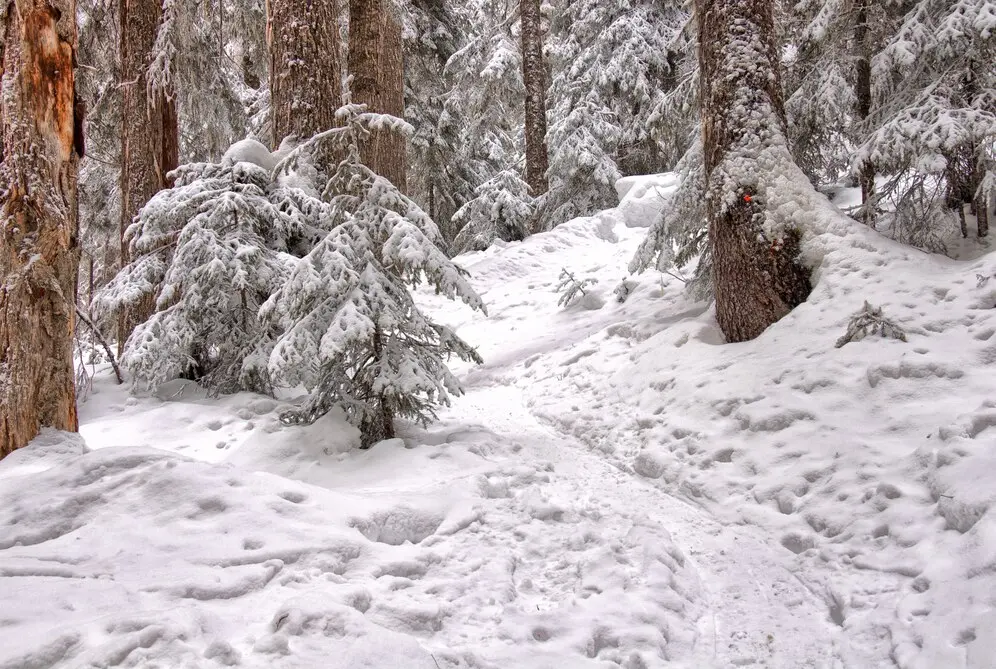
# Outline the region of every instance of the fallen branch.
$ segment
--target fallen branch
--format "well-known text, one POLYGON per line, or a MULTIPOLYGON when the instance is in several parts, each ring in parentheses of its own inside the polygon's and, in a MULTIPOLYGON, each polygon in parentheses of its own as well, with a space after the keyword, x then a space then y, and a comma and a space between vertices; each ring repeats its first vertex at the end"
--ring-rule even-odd
POLYGON ((76 305, 76 314, 81 321, 88 326, 94 336, 101 345, 107 355, 116 377, 118 384, 123 384, 124 380, 119 366, 106 340, 93 323, 91 319, 80 309, 79 305, 76 305))

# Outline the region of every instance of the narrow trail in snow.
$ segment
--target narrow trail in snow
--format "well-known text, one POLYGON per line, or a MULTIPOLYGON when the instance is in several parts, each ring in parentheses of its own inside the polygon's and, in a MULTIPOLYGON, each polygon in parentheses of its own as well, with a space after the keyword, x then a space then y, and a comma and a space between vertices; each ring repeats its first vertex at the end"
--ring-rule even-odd
POLYGON ((674 542, 697 577, 697 592, 688 593, 691 604, 682 612, 692 626, 687 640, 674 632, 665 657, 681 666, 708 668, 750 666, 791 669, 833 669, 840 666, 836 650, 838 633, 824 597, 810 591, 792 572, 783 547, 769 545, 750 528, 725 527, 706 512, 664 492, 623 471, 579 443, 541 423, 523 404, 521 391, 513 387, 490 385, 481 377, 445 419, 478 425, 520 445, 522 462, 548 461, 552 466, 549 490, 561 499, 596 498, 609 525, 627 524, 641 529, 639 538, 624 549, 635 553, 656 548, 645 543, 674 542))

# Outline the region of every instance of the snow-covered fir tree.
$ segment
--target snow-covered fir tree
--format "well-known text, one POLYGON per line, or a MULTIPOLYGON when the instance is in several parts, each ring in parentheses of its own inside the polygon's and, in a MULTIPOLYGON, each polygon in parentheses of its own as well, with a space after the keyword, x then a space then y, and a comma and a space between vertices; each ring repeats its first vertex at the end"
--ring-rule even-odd
POLYGON ((250 134, 261 138, 266 117, 259 108, 261 96, 265 95, 267 72, 264 1, 260 0, 229 2, 222 0, 164 0, 162 21, 147 74, 150 88, 172 89, 175 93, 180 126, 180 162, 218 160, 232 143, 250 134))
POLYGON ((324 188, 332 216, 330 232, 293 269, 286 283, 268 300, 261 314, 282 331, 269 358, 269 370, 274 380, 291 386, 304 385, 311 395, 301 410, 286 417, 290 421, 311 422, 340 404, 351 421, 360 428, 364 446, 394 436, 394 418, 405 418, 425 423, 434 417, 434 406, 448 403, 450 395, 462 393, 459 383, 445 364, 449 356, 480 362, 478 354, 448 328, 433 322, 416 306, 409 288, 427 280, 439 294, 461 299, 475 310, 485 307, 460 270, 447 258, 437 226, 412 200, 360 162, 359 145, 371 128, 389 127, 410 132, 410 127, 398 118, 362 112, 361 106, 347 105, 339 114, 345 126, 320 134, 294 151, 279 169, 292 169, 297 157, 320 149, 346 155, 324 188))
POLYGON ((870 163, 891 176, 884 190, 893 203, 892 232, 901 240, 938 250, 943 241, 937 238, 938 221, 957 220, 963 236, 968 236, 964 207, 968 205, 977 218, 976 234, 981 237, 988 235, 988 202, 994 195, 994 145, 996 134, 996 73, 992 65, 996 56, 996 13, 988 0, 921 0, 905 4, 907 10, 899 25, 872 62, 875 109, 865 128, 865 140, 857 151, 854 162, 855 171, 870 163))
POLYGON ((687 104, 694 79, 688 71, 692 44, 683 31, 689 17, 679 3, 632 0, 608 3, 596 0, 562 0, 554 5, 549 40, 553 76, 550 91, 551 126, 548 133, 550 192, 543 200, 544 227, 552 227, 565 221, 612 205, 616 200, 614 184, 622 175, 659 172, 671 167, 686 150, 695 110, 687 104))
POLYGON ((412 0, 400 6, 405 44, 405 119, 414 128, 409 140, 410 164, 408 179, 409 193, 438 225, 446 241, 452 241, 458 231, 452 221, 453 214, 472 197, 479 180, 470 163, 457 157, 465 155, 464 113, 459 98, 451 93, 452 77, 446 70, 446 64, 464 43, 467 24, 450 0, 412 0))
POLYGON ((881 47, 897 19, 897 3, 881 3, 868 0, 805 0, 794 4, 782 16, 785 46, 782 60, 789 136, 795 160, 815 185, 831 184, 849 172, 854 143, 860 136, 859 126, 871 113, 871 59, 881 47))
MULTIPOLYGON (((231 142, 248 135, 262 136, 267 121, 265 20, 262 1, 201 3, 184 0, 169 0, 163 3, 163 21, 157 33, 153 52, 144 69, 149 89, 165 88, 174 99, 179 117, 181 160, 186 163, 219 159, 231 142)), ((80 298, 85 302, 120 269, 121 163, 121 138, 122 124, 119 28, 121 4, 116 0, 79 0, 79 38, 77 91, 86 109, 86 134, 87 154, 80 164, 81 282, 80 298)))
MULTIPOLYGON (((98 295, 97 307, 107 313, 116 313, 153 296, 157 308, 150 318, 137 326, 125 345, 123 362, 137 380, 152 386, 177 377, 192 378, 211 389, 230 391, 238 389, 269 390, 265 376, 258 373, 258 359, 276 334, 258 315, 260 305, 282 285, 294 258, 287 253, 304 235, 301 219, 316 216, 313 210, 307 214, 287 206, 288 199, 271 176, 268 165, 243 151, 255 144, 256 155, 269 154, 260 144, 241 142, 222 164, 198 163, 183 166, 174 172, 175 187, 159 192, 142 210, 127 234, 132 260, 98 295)), ((307 194, 298 189, 298 199, 307 199, 307 194)), ((315 211, 321 211, 321 202, 312 202, 315 211)))
POLYGON ((487 249, 494 241, 499 239, 507 242, 524 240, 529 234, 529 224, 534 215, 533 199, 530 195, 528 186, 517 169, 506 169, 477 188, 474 198, 458 210, 453 218, 461 229, 452 244, 452 252, 456 254, 487 249))
MULTIPOLYGON (((469 188, 461 197, 460 207, 476 196, 478 188, 507 169, 524 170, 524 89, 520 45, 516 34, 517 4, 501 0, 471 0, 460 9, 463 20, 468 27, 465 44, 446 62, 446 73, 451 84, 446 99, 446 119, 457 124, 458 139, 453 144, 459 150, 449 157, 462 171, 462 182, 469 188)), ((459 233, 459 225, 452 225, 453 234, 459 233)))

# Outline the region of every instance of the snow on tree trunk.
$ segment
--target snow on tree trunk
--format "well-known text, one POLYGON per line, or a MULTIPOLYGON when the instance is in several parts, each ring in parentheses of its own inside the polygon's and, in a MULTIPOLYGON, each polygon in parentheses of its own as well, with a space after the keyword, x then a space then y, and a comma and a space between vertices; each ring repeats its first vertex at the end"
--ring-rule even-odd
POLYGON ((764 230, 766 189, 764 183, 779 166, 760 159, 776 153, 783 161, 793 161, 786 145, 784 113, 776 47, 772 0, 696 0, 700 49, 702 124, 710 244, 714 264, 713 277, 718 322, 728 341, 737 342, 755 338, 809 296, 808 271, 796 262, 802 231, 790 228, 773 235, 764 230))
MULTIPOLYGON (((366 104, 368 111, 404 118, 404 73, 401 23, 390 6, 390 0, 350 0, 349 44, 348 71, 353 78, 351 86, 352 103, 366 104)), ((406 192, 407 150, 405 137, 399 132, 383 129, 373 131, 361 148, 361 159, 372 171, 388 179, 402 192, 406 192)))
POLYGON ((75 0, 26 0, 5 3, 3 18, 2 95, 0 102, 0 129, 3 135, 0 168, 0 222, 0 379, 0 458, 27 444, 43 426, 72 431, 78 430, 72 353, 77 255, 76 180, 82 141, 74 103, 75 0))
MULTIPOLYGON (((868 12, 872 0, 858 0, 856 7, 856 17, 854 30, 855 66, 856 71, 855 88, 855 96, 857 104, 857 115, 861 121, 869 118, 872 108, 872 70, 871 66, 872 48, 869 35, 870 30, 868 12)), ((874 225, 875 221, 874 201, 875 179, 876 172, 874 163, 869 160, 862 163, 858 176, 862 199, 862 220, 869 225, 874 225)))
MULTIPOLYGON (((171 185, 166 174, 178 166, 178 135, 177 114, 171 91, 151 88, 146 77, 162 16, 161 0, 119 0, 119 59, 121 70, 121 168, 119 181, 121 198, 119 229, 120 267, 124 267, 130 260, 124 233, 138 212, 156 192, 171 185)), ((118 356, 122 352, 124 344, 135 325, 147 319, 154 309, 155 295, 149 295, 148 299, 136 304, 126 313, 120 314, 118 324, 118 356)))
POLYGON ((270 82, 273 148, 277 148, 285 137, 294 136, 303 141, 322 131, 335 127, 335 113, 342 103, 342 71, 340 49, 338 0, 267 0, 267 42, 270 53, 270 82))
POLYGON ((544 60, 540 10, 540 0, 520 0, 523 79, 526 93, 525 104, 526 181, 534 197, 541 195, 548 190, 547 172, 548 168, 548 156, 546 142, 547 123, 545 102, 547 86, 544 60))

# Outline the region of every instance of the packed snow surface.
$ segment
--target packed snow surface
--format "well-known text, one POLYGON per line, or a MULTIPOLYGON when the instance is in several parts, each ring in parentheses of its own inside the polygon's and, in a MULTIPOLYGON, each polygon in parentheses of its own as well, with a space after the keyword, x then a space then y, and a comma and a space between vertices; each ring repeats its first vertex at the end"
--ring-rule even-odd
POLYGON ((678 278, 654 273, 627 278, 624 268, 675 180, 664 174, 622 183, 622 206, 530 238, 461 257, 490 317, 424 292, 419 299, 438 319, 478 346, 486 364, 457 368, 468 391, 427 430, 408 427, 401 438, 356 451, 357 434, 335 412, 307 428, 283 426, 277 416, 287 402, 246 394, 213 399, 183 381, 136 398, 101 371, 82 410, 82 439, 50 431, 0 464, 0 668, 99 667, 306 667, 338 669, 561 668, 994 669, 996 654, 996 254, 958 262, 900 246, 857 226, 827 241, 812 298, 753 342, 725 345, 708 304, 689 301, 678 278), (907 341, 873 337, 833 347, 866 299, 906 330, 907 341), (562 269, 597 281, 582 299, 561 310, 554 288, 562 269))

